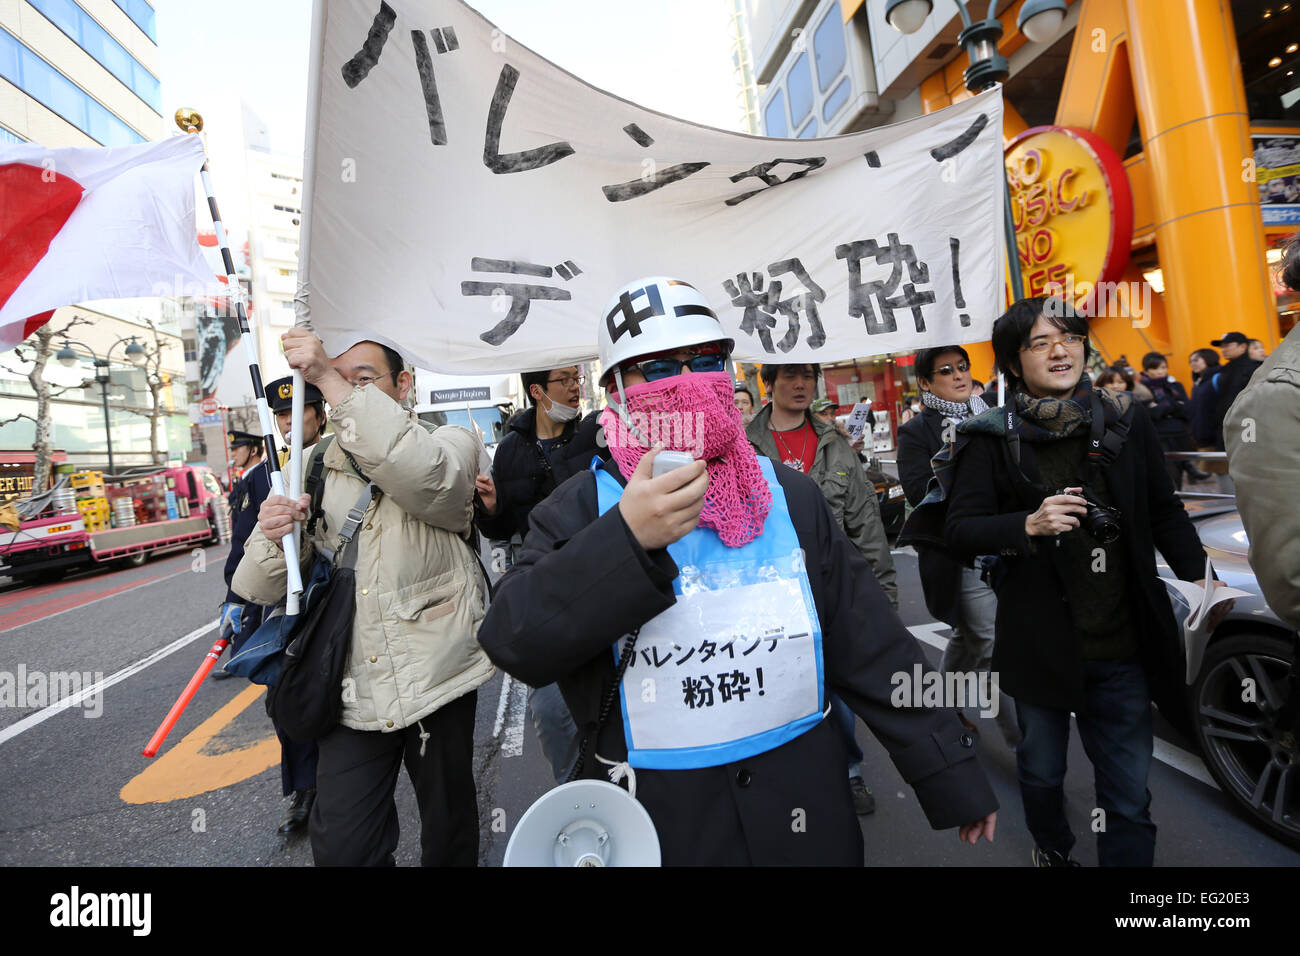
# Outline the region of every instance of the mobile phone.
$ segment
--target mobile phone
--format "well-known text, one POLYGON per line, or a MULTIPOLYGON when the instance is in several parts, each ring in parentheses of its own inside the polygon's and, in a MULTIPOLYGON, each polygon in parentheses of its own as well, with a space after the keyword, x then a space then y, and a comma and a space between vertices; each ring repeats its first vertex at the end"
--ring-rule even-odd
POLYGON ((686 452, 664 450, 658 453, 653 460, 652 477, 657 478, 673 470, 693 463, 696 459, 690 454, 686 452))

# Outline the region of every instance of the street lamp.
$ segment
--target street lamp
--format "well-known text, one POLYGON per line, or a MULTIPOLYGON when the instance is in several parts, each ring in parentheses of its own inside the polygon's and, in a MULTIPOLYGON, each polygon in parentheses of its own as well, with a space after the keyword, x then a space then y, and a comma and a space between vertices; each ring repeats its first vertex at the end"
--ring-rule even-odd
POLYGON ((109 372, 110 360, 113 349, 124 342, 128 343, 124 351, 127 362, 136 367, 142 367, 147 360, 147 350, 137 342, 135 336, 121 338, 110 345, 102 359, 93 349, 81 342, 64 338, 63 346, 56 354, 55 358, 63 367, 72 368, 77 364, 78 356, 73 346, 78 346, 91 356, 96 372, 95 381, 100 385, 107 445, 108 472, 111 476, 115 470, 113 457, 108 399, 109 372))
MULTIPOLYGON (((986 19, 973 22, 965 0, 955 0, 964 27, 957 40, 968 54, 969 64, 964 73, 965 86, 974 95, 1006 80, 1010 74, 1009 61, 999 54, 997 44, 1003 33, 1002 23, 994 15, 997 0, 990 0, 986 19)), ((1066 0, 1025 0, 1017 20, 1018 27, 1030 41, 1044 43, 1054 38, 1066 15, 1066 0)), ((910 34, 918 31, 933 9, 932 0, 888 0, 885 9, 886 22, 902 33, 910 34)), ((1005 235, 1008 257, 1008 269, 1014 300, 1024 297, 1009 188, 1005 192, 1005 235)))

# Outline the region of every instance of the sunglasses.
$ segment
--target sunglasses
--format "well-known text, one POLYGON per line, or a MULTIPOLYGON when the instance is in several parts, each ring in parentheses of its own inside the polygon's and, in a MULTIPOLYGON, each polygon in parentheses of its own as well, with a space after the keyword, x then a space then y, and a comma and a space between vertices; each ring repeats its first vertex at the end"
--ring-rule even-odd
POLYGON ((956 370, 964 373, 969 371, 970 367, 969 363, 965 362, 960 362, 955 366, 948 364, 933 369, 933 373, 944 376, 952 375, 956 370))
POLYGON ((692 373, 720 372, 724 370, 727 359, 727 353, 716 346, 706 346, 698 349, 684 350, 692 353, 688 359, 680 359, 675 356, 683 350, 674 350, 670 353, 656 356, 634 363, 628 363, 622 366, 624 372, 636 369, 648 383, 681 374, 682 369, 689 367, 692 373))

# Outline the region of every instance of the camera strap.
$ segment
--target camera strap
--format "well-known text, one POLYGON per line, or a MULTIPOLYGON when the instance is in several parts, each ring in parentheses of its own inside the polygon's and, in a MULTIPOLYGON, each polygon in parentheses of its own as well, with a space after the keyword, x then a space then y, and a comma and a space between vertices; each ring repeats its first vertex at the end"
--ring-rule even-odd
MULTIPOLYGON (((1105 424, 1104 411, 1100 394, 1095 389, 1090 392, 1091 408, 1091 424, 1086 456, 1083 463, 1087 475, 1080 478, 1081 483, 1088 484, 1095 480, 1098 473, 1114 463, 1123 447, 1131 430, 1135 404, 1131 403, 1118 420, 1108 429, 1105 424)), ((1021 461, 1020 436, 1018 430, 1018 422, 1013 400, 1004 407, 1006 438, 1013 461, 1018 469, 1021 461)))
POLYGON ((1091 426, 1087 453, 1084 464, 1087 485, 1094 483, 1100 473, 1114 463, 1123 447, 1131 428, 1135 406, 1132 402, 1110 429, 1105 426, 1103 405, 1099 392, 1094 389, 1091 393, 1091 426))
POLYGON ((1015 466, 1019 469, 1021 461, 1020 439, 1014 404, 1014 396, 1007 396, 1010 400, 1004 408, 1006 435, 1011 455, 1015 466))

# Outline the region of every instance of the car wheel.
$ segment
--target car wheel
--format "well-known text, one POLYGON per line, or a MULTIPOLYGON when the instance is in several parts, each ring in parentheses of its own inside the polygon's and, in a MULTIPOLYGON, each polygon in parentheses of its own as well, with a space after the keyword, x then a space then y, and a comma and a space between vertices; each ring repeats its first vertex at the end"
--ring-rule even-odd
POLYGON ((1210 644, 1192 692, 1195 733, 1207 766, 1220 786, 1256 824, 1291 845, 1300 847, 1300 747, 1294 722, 1282 727, 1277 714, 1288 694, 1287 678, 1294 652, 1291 641, 1275 635, 1241 634, 1210 644))
POLYGON ((148 556, 147 552, 137 552, 119 560, 118 565, 122 569, 137 568, 142 566, 146 563, 148 556))

